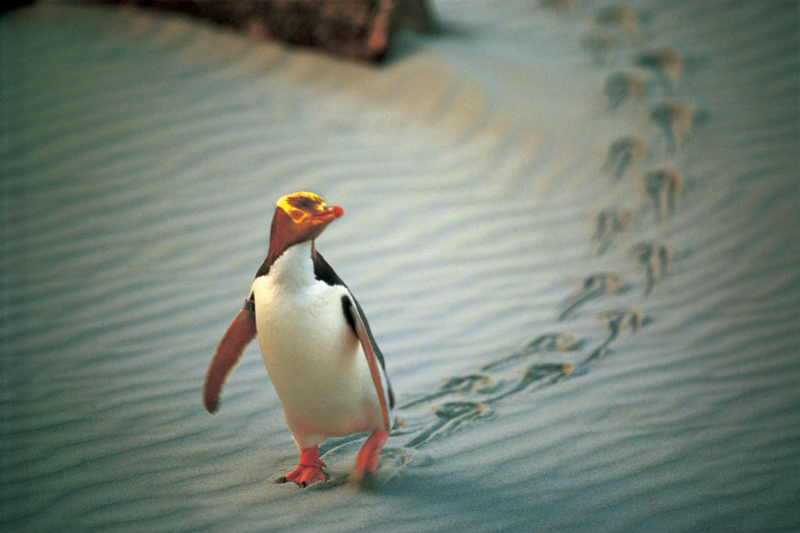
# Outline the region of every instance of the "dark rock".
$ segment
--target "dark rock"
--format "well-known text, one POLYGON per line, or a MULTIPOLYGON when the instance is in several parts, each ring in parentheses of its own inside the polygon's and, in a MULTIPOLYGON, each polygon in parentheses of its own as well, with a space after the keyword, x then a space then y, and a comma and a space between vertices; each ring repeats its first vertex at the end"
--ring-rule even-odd
POLYGON ((97 0, 109 4, 132 4, 142 7, 173 11, 208 20, 241 30, 256 38, 275 39, 302 46, 317 47, 336 54, 363 60, 378 61, 385 56, 392 34, 400 28, 416 31, 430 31, 433 27, 431 12, 425 0, 247 0, 227 1, 205 0, 97 0))

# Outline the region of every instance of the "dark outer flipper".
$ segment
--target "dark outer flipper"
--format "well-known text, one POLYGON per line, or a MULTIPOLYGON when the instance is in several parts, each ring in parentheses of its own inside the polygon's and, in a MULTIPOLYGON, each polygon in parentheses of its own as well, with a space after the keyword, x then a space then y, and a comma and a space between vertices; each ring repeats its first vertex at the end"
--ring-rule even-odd
POLYGON ((208 411, 213 414, 217 409, 220 393, 229 374, 238 363, 243 352, 256 335, 256 326, 253 302, 249 299, 243 308, 237 315, 224 334, 214 354, 207 372, 203 388, 203 402, 208 411))
POLYGON ((371 337, 368 333, 361 315, 357 306, 354 302, 352 298, 348 298, 350 303, 349 308, 350 314, 354 322, 355 330, 360 342, 367 361, 372 379, 375 386, 380 405, 384 429, 388 434, 391 430, 391 427, 387 402, 387 397, 378 365, 380 364, 377 357, 371 341, 371 337))

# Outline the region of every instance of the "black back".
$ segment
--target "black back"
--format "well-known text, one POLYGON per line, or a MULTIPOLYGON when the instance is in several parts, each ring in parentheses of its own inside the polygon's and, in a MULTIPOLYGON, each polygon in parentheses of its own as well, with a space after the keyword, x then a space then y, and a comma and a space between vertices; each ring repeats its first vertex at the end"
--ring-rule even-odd
MULTIPOLYGON (((346 288, 350 294, 363 323, 374 352, 385 374, 385 364, 384 357, 377 344, 372 333, 364 312, 357 300, 347 286, 318 251, 313 258, 315 278, 331 286, 342 286, 346 288)), ((342 298, 342 308, 345 319, 352 330, 357 335, 355 323, 350 311, 352 306, 350 298, 345 294, 342 298)), ((388 389, 389 403, 389 408, 393 410, 395 401, 393 391, 390 383, 388 389)))

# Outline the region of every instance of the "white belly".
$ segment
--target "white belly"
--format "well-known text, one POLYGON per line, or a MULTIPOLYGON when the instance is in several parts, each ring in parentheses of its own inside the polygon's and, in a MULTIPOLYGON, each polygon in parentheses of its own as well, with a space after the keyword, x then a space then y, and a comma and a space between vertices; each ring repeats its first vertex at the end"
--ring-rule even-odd
POLYGON ((345 320, 340 299, 348 290, 340 286, 330 286, 318 280, 298 286, 282 283, 280 277, 271 274, 257 278, 253 285, 255 297, 257 333, 264 363, 280 400, 288 426, 301 450, 316 445, 329 437, 376 429, 382 426, 381 412, 376 391, 359 341, 345 320))

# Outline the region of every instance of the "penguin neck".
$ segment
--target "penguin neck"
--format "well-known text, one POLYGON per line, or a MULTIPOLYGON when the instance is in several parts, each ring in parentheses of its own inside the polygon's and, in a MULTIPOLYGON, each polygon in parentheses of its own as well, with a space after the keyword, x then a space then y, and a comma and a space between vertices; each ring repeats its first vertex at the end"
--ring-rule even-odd
POLYGON ((273 261, 269 269, 269 276, 275 283, 286 286, 300 287, 315 282, 314 265, 313 257, 316 254, 313 240, 303 242, 293 245, 288 248, 273 261))
POLYGON ((304 251, 299 255, 304 256, 310 245, 310 255, 312 262, 316 261, 316 251, 313 239, 294 244, 287 247, 278 247, 274 246, 274 239, 271 239, 269 252, 266 258, 258 270, 255 277, 257 278, 269 275, 272 269, 273 265, 287 253, 291 250, 297 253, 298 247, 304 251))

